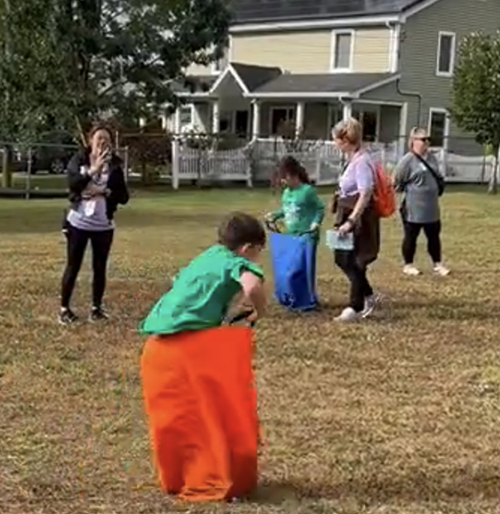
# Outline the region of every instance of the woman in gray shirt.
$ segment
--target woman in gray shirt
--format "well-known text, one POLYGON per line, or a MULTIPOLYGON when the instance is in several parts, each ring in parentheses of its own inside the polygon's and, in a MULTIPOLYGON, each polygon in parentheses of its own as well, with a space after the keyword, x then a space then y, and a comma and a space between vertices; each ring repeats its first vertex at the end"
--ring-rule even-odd
POLYGON ((439 171, 439 165, 434 155, 429 152, 430 140, 425 130, 420 128, 413 128, 410 134, 409 143, 409 151, 398 164, 395 171, 395 186, 397 191, 403 193, 401 212, 404 228, 404 237, 402 245, 402 252, 405 264, 403 270, 405 274, 412 276, 420 275, 420 271, 415 267, 414 262, 417 240, 421 230, 425 233, 428 242, 427 246, 428 252, 432 259, 435 273, 445 277, 450 271, 442 264, 440 232, 441 228, 439 198, 444 188, 444 179, 439 171))

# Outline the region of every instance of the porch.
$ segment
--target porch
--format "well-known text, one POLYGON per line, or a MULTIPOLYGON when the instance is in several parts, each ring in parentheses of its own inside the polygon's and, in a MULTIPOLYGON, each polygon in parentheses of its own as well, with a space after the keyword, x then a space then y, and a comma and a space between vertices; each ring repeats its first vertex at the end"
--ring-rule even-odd
POLYGON ((314 140, 330 140, 332 126, 340 120, 353 116, 363 125, 363 138, 366 142, 381 143, 392 143, 406 131, 406 105, 395 101, 363 99, 363 94, 395 80, 398 76, 392 75, 369 74, 341 76, 329 75, 288 75, 275 68, 237 64, 233 63, 214 81, 206 92, 189 93, 184 95, 189 103, 180 108, 176 113, 173 131, 178 134, 188 131, 217 134, 229 134, 248 139, 281 137, 314 140))

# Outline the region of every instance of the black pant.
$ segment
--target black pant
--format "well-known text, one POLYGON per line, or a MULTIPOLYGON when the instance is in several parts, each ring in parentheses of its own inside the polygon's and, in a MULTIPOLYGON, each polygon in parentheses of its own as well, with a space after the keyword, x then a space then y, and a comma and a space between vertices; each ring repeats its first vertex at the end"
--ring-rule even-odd
POLYGON ((106 284, 106 271, 108 258, 113 239, 114 230, 98 231, 89 231, 81 230, 70 225, 67 226, 67 262, 62 281, 62 307, 68 308, 77 278, 84 256, 88 241, 90 240, 92 248, 93 280, 93 307, 101 307, 106 284))
POLYGON ((417 240, 421 230, 423 229, 427 239, 427 250, 434 263, 441 263, 441 243, 440 239, 441 223, 440 221, 429 223, 415 223, 404 221, 404 237, 402 245, 402 252, 405 264, 413 264, 414 258, 416 251, 417 240))
POLYGON ((373 294, 373 290, 366 276, 367 271, 367 267, 361 267, 356 261, 355 253, 353 251, 335 250, 335 262, 337 265, 344 273, 350 281, 350 301, 349 305, 357 312, 361 312, 364 308, 365 299, 373 294))

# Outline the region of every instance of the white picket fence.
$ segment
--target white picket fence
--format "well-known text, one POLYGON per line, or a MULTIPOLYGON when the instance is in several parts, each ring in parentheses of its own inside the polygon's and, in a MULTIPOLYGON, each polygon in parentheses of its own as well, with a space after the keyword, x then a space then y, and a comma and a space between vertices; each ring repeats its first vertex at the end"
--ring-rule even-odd
POLYGON ((186 147, 174 140, 172 152, 172 184, 175 189, 179 188, 181 180, 197 180, 214 182, 225 181, 245 181, 250 188, 252 185, 251 163, 246 148, 231 150, 224 150, 218 151, 203 149, 198 149, 186 147))
MULTIPOLYGON (((172 157, 172 185, 177 190, 182 182, 195 180, 214 183, 226 181, 237 182, 245 182, 248 187, 252 187, 255 182, 268 182, 276 168, 278 162, 284 155, 293 155, 303 164, 318 185, 332 185, 336 184, 346 159, 331 141, 303 141, 293 144, 275 139, 257 139, 240 148, 231 150, 198 149, 188 147, 178 140, 173 142, 172 157)), ((478 156, 474 157, 466 157, 446 152, 442 149, 434 151, 447 182, 464 183, 487 183, 495 169, 495 157, 478 156)), ((371 143, 366 146, 376 160, 389 170, 394 168, 406 149, 398 142, 390 144, 371 143)))

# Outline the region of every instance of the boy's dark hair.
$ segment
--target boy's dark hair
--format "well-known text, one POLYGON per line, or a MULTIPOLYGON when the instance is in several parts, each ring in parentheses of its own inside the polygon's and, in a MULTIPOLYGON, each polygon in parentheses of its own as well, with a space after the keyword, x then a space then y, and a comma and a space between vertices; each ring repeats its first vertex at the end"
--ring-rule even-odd
POLYGON ((292 156, 284 156, 280 162, 278 167, 280 179, 283 179, 287 176, 293 177, 297 177, 301 183, 306 184, 311 184, 310 179, 306 170, 298 160, 292 156))
POLYGON ((218 242, 233 251, 246 244, 258 246, 264 246, 266 242, 266 232, 261 222, 256 218, 248 214, 241 212, 233 212, 228 215, 219 226, 218 231, 218 242))

